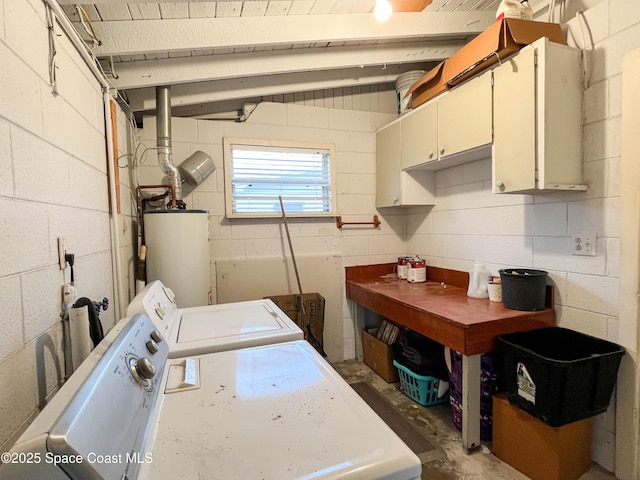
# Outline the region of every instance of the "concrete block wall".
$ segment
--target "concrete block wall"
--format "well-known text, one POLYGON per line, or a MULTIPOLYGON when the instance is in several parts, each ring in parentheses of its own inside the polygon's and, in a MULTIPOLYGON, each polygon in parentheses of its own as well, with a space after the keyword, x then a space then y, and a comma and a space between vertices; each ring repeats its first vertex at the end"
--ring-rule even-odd
MULTIPOLYGON (((495 195, 491 193, 491 160, 487 159, 436 172, 436 205, 431 209, 414 209, 406 215, 406 250, 428 258, 428 264, 465 271, 471 269, 475 260, 483 260, 495 276, 504 267, 538 268, 548 271, 556 292, 556 312, 559 325, 621 344, 626 342, 619 335, 620 196, 621 112, 622 56, 627 52, 640 47, 640 7, 635 0, 605 0, 585 11, 583 18, 565 19, 570 46, 583 47, 583 32, 589 42, 588 30, 593 36, 594 48, 588 48, 588 86, 583 95, 583 176, 590 189, 586 192, 556 193, 534 195, 495 195), (571 256, 571 234, 594 232, 597 236, 597 257, 571 256)), ((592 458, 609 471, 615 470, 616 416, 614 396, 607 413, 595 417, 592 458)))
MULTIPOLYGON (((220 259, 242 259, 283 255, 281 232, 281 218, 263 219, 225 219, 223 151, 222 142, 223 137, 233 137, 327 143, 335 144, 337 180, 337 211, 344 221, 372 221, 373 215, 378 214, 383 224, 377 229, 370 227, 345 227, 341 230, 336 229, 335 218, 291 219, 289 225, 296 256, 324 253, 341 256, 343 265, 380 263, 392 261, 403 252, 404 217, 402 211, 377 212, 375 208, 375 130, 394 119, 398 115, 355 111, 291 104, 261 103, 245 123, 172 118, 172 129, 175 165, 197 150, 202 150, 212 156, 217 170, 185 200, 190 208, 205 209, 210 212, 210 238, 212 269, 212 285, 215 292, 215 260, 220 259)), ((342 358, 355 358, 355 332, 348 306, 344 300, 344 318, 329 320, 342 322, 344 332, 342 358)), ((154 184, 163 177, 156 160, 152 155, 137 169, 140 183, 154 184)), ((155 139, 155 118, 149 117, 144 120, 143 142, 146 147, 154 146, 155 139)))
MULTIPOLYGON (((60 386, 65 372, 62 348, 61 303, 61 285, 70 280, 70 269, 60 270, 58 263, 57 237, 65 236, 69 253, 75 253, 75 274, 79 295, 100 301, 104 296, 114 301, 108 199, 107 166, 105 155, 105 128, 101 87, 60 28, 56 24, 56 57, 57 95, 53 93, 49 81, 49 46, 44 4, 41 0, 0 1, 0 160, 0 244, 4 245, 0 258, 0 415, 0 451, 6 450, 60 386)), ((116 314, 113 308, 99 315, 107 331, 113 326, 116 314)), ((128 124, 123 113, 118 109, 118 124, 125 132, 128 124)), ((121 153, 127 152, 127 136, 123 134, 119 141, 121 153)), ((122 246, 131 249, 132 240, 122 246)))

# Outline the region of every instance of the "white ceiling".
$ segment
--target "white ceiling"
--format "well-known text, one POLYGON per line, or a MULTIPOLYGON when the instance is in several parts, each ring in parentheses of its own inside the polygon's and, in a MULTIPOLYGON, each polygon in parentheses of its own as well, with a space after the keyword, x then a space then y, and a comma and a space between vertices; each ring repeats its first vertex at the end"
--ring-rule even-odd
MULTIPOLYGON (((147 2, 136 0, 110 0, 106 3, 76 5, 72 0, 57 0, 99 60, 113 84, 128 100, 132 109, 139 114, 153 111, 155 107, 154 86, 171 84, 173 116, 237 110, 244 102, 271 95, 368 85, 391 85, 401 73, 417 69, 427 70, 440 61, 450 56, 494 21, 499 0, 435 0, 421 12, 395 13, 385 23, 376 22, 371 11, 376 0, 297 0, 191 1, 183 0, 147 2), (92 31, 99 42, 90 40, 92 31)), ((529 0, 535 10, 547 5, 548 0, 529 0)))

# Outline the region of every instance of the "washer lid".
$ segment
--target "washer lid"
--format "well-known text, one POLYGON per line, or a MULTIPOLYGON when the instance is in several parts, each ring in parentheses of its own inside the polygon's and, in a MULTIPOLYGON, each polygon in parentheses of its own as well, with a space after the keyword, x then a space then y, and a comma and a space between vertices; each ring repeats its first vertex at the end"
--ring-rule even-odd
POLYGON ((182 317, 176 343, 175 350, 187 351, 186 355, 219 351, 223 345, 237 348, 242 347, 259 345, 303 338, 302 330, 290 319, 270 299, 259 300, 209 306, 187 308, 182 310, 182 317), (197 344, 207 344, 211 346, 208 350, 195 352, 191 350, 197 344))
POLYGON ((421 461, 318 353, 305 340, 258 347, 215 353, 198 357, 200 368, 200 388, 164 395, 153 443, 146 448, 154 460, 145 465, 139 479, 172 478, 243 479, 316 479, 369 480, 374 478, 390 480, 415 480, 421 477, 421 461))

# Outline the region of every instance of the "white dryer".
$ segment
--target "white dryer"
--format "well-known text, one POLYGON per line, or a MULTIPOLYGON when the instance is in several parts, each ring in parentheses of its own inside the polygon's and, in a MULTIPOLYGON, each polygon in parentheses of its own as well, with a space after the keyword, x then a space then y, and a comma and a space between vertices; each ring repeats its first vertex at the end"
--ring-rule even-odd
POLYGON ((144 313, 151 319, 168 343, 170 358, 180 357, 295 340, 302 340, 304 336, 302 331, 272 300, 268 299, 196 307, 178 308, 172 291, 157 279, 145 286, 130 303, 126 311, 127 316, 144 313))
POLYGON ((136 315, 111 332, 80 367, 3 458, 0 468, 0 480, 19 478, 23 480, 172 480, 177 478, 298 480, 311 479, 372 480, 420 480, 421 461, 306 341, 296 341, 170 360, 168 345, 161 337, 156 341, 157 349, 149 349, 149 340, 159 338, 155 325, 145 315, 136 315))

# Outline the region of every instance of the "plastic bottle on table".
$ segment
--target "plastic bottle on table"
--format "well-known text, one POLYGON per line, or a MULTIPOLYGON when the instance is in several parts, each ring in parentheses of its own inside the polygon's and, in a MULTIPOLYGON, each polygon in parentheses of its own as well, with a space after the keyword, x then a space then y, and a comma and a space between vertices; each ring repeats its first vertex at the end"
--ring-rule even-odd
POLYGON ((487 283, 491 280, 492 276, 491 272, 486 267, 484 263, 476 262, 472 270, 470 271, 469 284, 467 295, 474 298, 488 298, 488 294, 487 283))

